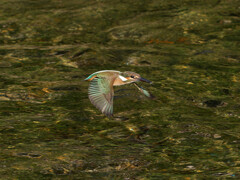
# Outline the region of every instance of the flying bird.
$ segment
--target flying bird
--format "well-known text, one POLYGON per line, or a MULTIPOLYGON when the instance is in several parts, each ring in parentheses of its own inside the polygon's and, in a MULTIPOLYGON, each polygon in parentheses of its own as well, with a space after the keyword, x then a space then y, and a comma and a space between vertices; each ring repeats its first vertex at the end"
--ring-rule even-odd
POLYGON ((128 71, 122 72, 114 70, 103 70, 94 73, 89 76, 84 80, 89 81, 90 81, 90 84, 88 90, 88 96, 92 104, 97 108, 104 114, 109 117, 113 116, 113 101, 114 93, 113 86, 119 86, 132 83, 137 87, 139 91, 148 97, 151 98, 152 96, 149 92, 136 84, 136 82, 141 81, 146 82, 151 84, 152 82, 148 80, 143 78, 138 74, 137 73, 128 71))

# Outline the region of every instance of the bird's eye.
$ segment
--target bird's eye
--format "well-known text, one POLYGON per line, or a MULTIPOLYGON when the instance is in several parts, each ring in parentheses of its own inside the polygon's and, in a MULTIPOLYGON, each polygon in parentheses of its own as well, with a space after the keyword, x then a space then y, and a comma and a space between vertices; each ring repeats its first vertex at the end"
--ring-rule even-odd
POLYGON ((129 77, 134 78, 133 74, 132 76, 129 77))

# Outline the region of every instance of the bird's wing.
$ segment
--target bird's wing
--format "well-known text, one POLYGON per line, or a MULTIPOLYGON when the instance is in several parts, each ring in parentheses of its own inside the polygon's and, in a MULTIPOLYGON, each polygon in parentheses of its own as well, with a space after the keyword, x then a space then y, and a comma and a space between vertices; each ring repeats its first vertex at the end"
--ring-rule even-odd
POLYGON ((88 95, 90 100, 93 105, 97 107, 100 111, 109 117, 111 117, 113 114, 113 98, 114 94, 113 87, 113 81, 112 81, 105 77, 95 77, 90 83, 88 91, 88 95))

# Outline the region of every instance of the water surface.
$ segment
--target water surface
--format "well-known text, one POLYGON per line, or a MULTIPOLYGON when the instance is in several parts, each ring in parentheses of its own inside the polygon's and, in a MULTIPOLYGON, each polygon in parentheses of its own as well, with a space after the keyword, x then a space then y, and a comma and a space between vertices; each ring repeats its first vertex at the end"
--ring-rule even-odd
POLYGON ((0 5, 0 151, 0 174, 2 179, 219 179, 240 178, 240 159, 239 155, 240 131, 240 50, 240 25, 240 4, 238 0, 217 0, 207 1, 203 0, 165 1, 161 0, 125 1, 95 0, 91 1, 77 0, 40 0, 36 1, 32 0, 1 0, 0 5), (146 99, 130 85, 125 87, 128 91, 120 91, 117 95, 121 96, 127 93, 126 97, 115 99, 114 109, 115 119, 109 119, 100 113, 90 102, 87 96, 88 83, 82 80, 92 73, 103 69, 112 69, 122 71, 133 71, 154 82, 154 85, 140 84, 156 96, 154 100, 146 99))

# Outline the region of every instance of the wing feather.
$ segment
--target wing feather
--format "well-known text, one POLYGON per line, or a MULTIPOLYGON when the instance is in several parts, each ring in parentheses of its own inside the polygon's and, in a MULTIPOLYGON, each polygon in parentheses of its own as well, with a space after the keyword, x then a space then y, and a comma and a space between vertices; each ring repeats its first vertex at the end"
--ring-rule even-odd
POLYGON ((101 112, 109 117, 113 115, 113 98, 114 94, 112 86, 113 85, 113 81, 109 81, 109 79, 102 77, 96 77, 98 78, 94 78, 90 83, 88 93, 89 98, 92 104, 100 110, 101 112))

